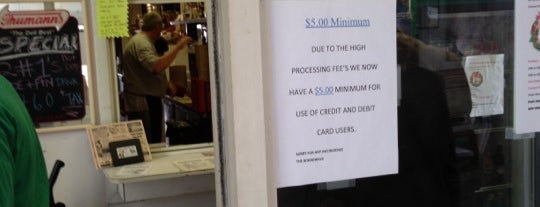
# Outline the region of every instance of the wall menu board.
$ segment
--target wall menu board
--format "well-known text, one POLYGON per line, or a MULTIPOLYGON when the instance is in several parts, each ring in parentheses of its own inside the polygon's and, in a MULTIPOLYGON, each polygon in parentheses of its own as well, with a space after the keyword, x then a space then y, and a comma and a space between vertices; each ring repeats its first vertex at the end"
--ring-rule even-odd
POLYGON ((28 11, 10 11, 6 7, 0 11, 0 73, 11 82, 21 97, 35 123, 57 121, 80 119, 85 116, 84 84, 84 78, 82 74, 78 24, 77 19, 69 15, 68 11, 62 10, 28 11))

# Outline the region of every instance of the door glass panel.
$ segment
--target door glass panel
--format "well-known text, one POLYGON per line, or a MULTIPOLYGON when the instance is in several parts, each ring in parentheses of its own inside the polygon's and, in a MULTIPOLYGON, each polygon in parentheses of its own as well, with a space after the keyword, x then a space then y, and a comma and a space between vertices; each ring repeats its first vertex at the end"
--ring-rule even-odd
POLYGON ((335 183, 320 183, 278 189, 278 206, 434 206, 455 206, 464 207, 487 206, 514 206, 513 199, 524 197, 515 193, 513 180, 517 175, 512 175, 514 168, 524 168, 512 162, 512 146, 514 141, 509 140, 507 129, 513 126, 513 111, 514 15, 513 1, 422 1, 396 0, 397 17, 398 50, 405 49, 405 53, 398 52, 398 61, 401 65, 401 83, 402 97, 398 111, 399 170, 400 174, 342 181, 335 183), (488 83, 493 84, 487 92, 478 90, 479 85, 488 83), (490 66, 477 65, 490 60, 490 66))

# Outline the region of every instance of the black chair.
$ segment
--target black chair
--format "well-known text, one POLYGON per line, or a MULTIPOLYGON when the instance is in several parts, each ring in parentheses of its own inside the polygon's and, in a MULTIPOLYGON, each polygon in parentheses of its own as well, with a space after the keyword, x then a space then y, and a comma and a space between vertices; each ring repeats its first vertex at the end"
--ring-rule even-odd
POLYGON ((53 187, 56 181, 61 168, 65 166, 65 164, 64 162, 60 160, 56 160, 48 180, 49 184, 50 198, 50 207, 65 207, 65 204, 60 202, 56 203, 54 199, 53 192, 53 187))

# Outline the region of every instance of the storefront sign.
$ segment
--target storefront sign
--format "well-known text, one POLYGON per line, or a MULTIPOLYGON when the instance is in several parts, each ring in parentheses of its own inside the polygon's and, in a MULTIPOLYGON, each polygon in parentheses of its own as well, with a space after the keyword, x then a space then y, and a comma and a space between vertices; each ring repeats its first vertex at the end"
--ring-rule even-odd
POLYGON ((540 1, 515 1, 515 35, 514 88, 514 128, 516 133, 521 133, 536 132, 540 131, 540 102, 540 1))
POLYGON ((397 145, 397 77, 396 46, 396 4, 391 1, 355 1, 343 0, 337 1, 324 0, 320 1, 270 1, 269 10, 268 41, 264 41, 268 59, 266 65, 271 72, 271 102, 276 161, 278 187, 284 187, 397 173, 398 166, 397 145))

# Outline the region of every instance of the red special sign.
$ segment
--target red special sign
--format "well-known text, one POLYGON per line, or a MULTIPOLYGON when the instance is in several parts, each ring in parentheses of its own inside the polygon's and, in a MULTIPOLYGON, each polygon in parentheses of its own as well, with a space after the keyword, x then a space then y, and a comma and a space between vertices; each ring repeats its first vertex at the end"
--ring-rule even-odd
POLYGON ((55 27, 58 30, 62 28, 69 18, 69 12, 65 10, 25 11, 9 11, 7 6, 0 11, 0 28, 5 29, 33 28, 55 27))

